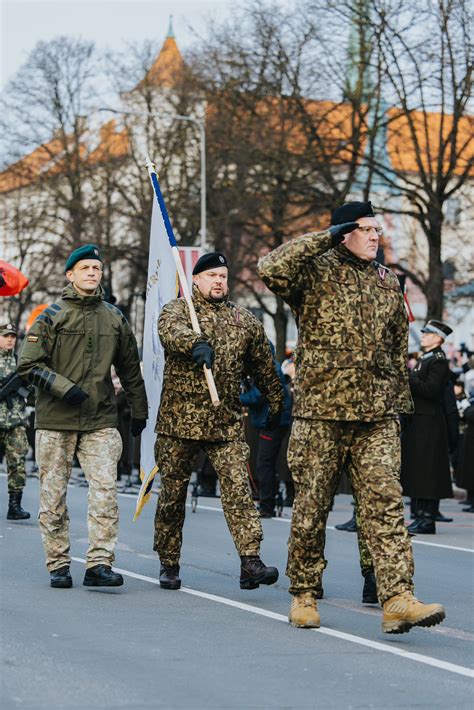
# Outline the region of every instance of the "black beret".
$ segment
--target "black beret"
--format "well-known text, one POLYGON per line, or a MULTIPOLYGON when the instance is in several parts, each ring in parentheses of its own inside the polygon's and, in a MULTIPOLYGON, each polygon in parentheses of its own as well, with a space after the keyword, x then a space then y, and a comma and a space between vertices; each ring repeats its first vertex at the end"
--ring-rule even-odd
POLYGON ((372 206, 370 201, 366 202, 355 201, 351 202, 345 203, 343 205, 335 209, 332 214, 331 224, 334 225, 355 222, 360 218, 365 217, 375 217, 372 206))
POLYGON ((98 260, 102 262, 102 258, 100 254, 99 248, 94 244, 87 244, 78 248, 71 253, 66 262, 65 271, 72 269, 77 262, 81 260, 88 259, 94 259, 98 260))
POLYGON ((429 320, 421 330, 422 333, 432 333, 436 334, 445 340, 453 331, 448 325, 440 321, 436 320, 429 320))
POLYGON ((203 255, 199 258, 194 267, 192 274, 196 275, 204 271, 223 266, 228 267, 228 263, 226 257, 222 253, 218 252, 211 252, 203 255))

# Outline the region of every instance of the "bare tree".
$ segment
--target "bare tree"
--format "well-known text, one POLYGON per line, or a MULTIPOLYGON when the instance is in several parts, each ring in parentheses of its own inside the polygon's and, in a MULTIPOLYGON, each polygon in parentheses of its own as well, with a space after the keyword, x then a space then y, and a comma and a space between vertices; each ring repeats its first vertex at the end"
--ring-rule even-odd
POLYGON ((1 103, 2 112, 1 127, 4 164, 9 164, 8 173, 16 178, 19 187, 32 185, 49 197, 47 213, 48 230, 58 238, 57 258, 62 258, 68 251, 81 243, 88 235, 88 218, 94 211, 94 195, 87 190, 90 173, 89 151, 86 118, 92 109, 96 98, 96 85, 100 72, 97 64, 94 45, 89 42, 62 37, 46 42, 39 42, 26 63, 6 88, 1 103))
POLYGON ((262 310, 272 317, 275 325, 277 353, 281 359, 285 350, 288 312, 282 300, 268 295, 256 277, 256 262, 262 253, 305 231, 327 224, 331 209, 344 200, 353 187, 366 131, 365 110, 359 95, 358 113, 330 97, 330 79, 313 70, 321 55, 320 29, 317 16, 308 16, 271 3, 254 2, 221 28, 213 27, 210 39, 193 58, 193 67, 202 82, 207 98, 208 170, 210 227, 216 247, 225 250, 236 267, 233 275, 234 287, 250 292, 262 310))
MULTIPOLYGON (((407 0, 342 0, 336 3, 324 3, 332 19, 342 27, 350 27, 348 47, 354 81, 347 94, 347 73, 339 72, 332 62, 333 78, 347 100, 352 101, 359 87, 363 88, 362 104, 367 104, 366 143, 356 159, 369 176, 364 194, 368 195, 375 182, 386 186, 392 196, 399 197, 397 211, 415 220, 424 236, 427 254, 426 268, 420 268, 420 260, 410 268, 405 262, 390 264, 409 276, 427 298, 427 318, 441 318, 443 310, 444 279, 442 258, 443 236, 447 231, 446 216, 448 201, 461 194, 473 174, 474 140, 473 119, 469 112, 472 103, 472 4, 464 0, 423 0, 415 5, 407 0), (376 147, 382 134, 390 143, 390 160, 376 147)), ((321 7, 321 3, 309 2, 309 8, 321 7)), ((335 45, 321 38, 328 50, 335 45)))

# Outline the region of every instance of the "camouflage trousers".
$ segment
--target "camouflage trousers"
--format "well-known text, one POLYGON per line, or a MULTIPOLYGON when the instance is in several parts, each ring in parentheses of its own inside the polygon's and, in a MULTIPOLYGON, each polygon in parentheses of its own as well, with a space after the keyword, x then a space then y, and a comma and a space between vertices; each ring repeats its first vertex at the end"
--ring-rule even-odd
POLYGON ((95 431, 85 432, 42 430, 36 431, 36 453, 40 476, 40 499, 39 522, 48 570, 52 571, 70 563, 69 517, 66 501, 67 486, 71 473, 73 459, 75 452, 89 484, 88 493, 88 535, 87 568, 103 563, 112 567, 118 532, 118 510, 116 489, 117 465, 122 449, 122 442, 119 432, 112 427, 95 431))
POLYGON ((358 503, 356 499, 354 499, 354 509, 357 528, 357 538, 359 553, 359 561, 361 572, 364 576, 365 572, 374 571, 374 565, 366 539, 362 529, 362 522, 358 503))
POLYGON ((350 477, 359 508, 361 529, 374 565, 379 599, 382 604, 390 597, 413 588, 412 579, 414 567, 411 545, 404 523, 402 494, 399 480, 400 460, 400 446, 397 420, 384 420, 371 423, 343 421, 310 420, 295 418, 289 444, 288 460, 295 484, 295 496, 289 547, 287 574, 290 579, 290 592, 295 593, 320 588, 325 565, 324 554, 326 520, 346 455, 351 455, 350 477))
POLYGON ((162 565, 178 565, 182 543, 182 532, 185 516, 185 501, 190 478, 198 452, 202 450, 206 453, 219 478, 221 493, 221 501, 226 521, 239 555, 258 555, 263 534, 260 518, 251 496, 248 479, 247 463, 249 452, 247 444, 239 440, 216 442, 199 441, 158 435, 155 446, 155 456, 158 469, 161 475, 161 486, 155 518, 154 550, 158 553, 162 565))
POLYGON ((7 468, 8 492, 10 493, 22 491, 26 482, 25 457, 28 450, 28 443, 24 426, 18 426, 10 429, 0 429, 0 443, 5 447, 5 456, 7 468))

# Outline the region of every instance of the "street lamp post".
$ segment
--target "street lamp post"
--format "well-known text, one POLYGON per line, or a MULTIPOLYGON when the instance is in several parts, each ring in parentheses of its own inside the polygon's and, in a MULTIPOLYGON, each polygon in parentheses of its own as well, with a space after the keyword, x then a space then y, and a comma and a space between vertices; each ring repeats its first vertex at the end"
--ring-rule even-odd
POLYGON ((180 120, 192 123, 198 127, 200 139, 200 198, 200 245, 203 252, 205 252, 207 247, 206 203, 206 193, 207 189, 206 180, 206 145, 205 124, 204 120, 188 115, 184 115, 165 112, 145 112, 123 111, 107 108, 103 108, 99 111, 107 111, 116 114, 134 116, 141 118, 151 117, 152 116, 169 118, 173 120, 180 120))

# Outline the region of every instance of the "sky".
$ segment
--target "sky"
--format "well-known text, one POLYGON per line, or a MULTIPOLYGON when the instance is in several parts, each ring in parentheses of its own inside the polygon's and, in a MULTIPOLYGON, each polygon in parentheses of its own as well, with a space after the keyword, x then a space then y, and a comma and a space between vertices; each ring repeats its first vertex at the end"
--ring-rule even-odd
POLYGON ((0 23, 1 33, 0 76, 1 88, 15 74, 39 40, 47 40, 60 35, 80 36, 85 39, 95 41, 99 48, 118 49, 124 40, 135 41, 150 39, 164 40, 168 30, 169 18, 173 14, 173 28, 179 46, 183 49, 193 41, 194 32, 203 32, 207 18, 224 19, 236 4, 236 0, 0 0, 0 23))

